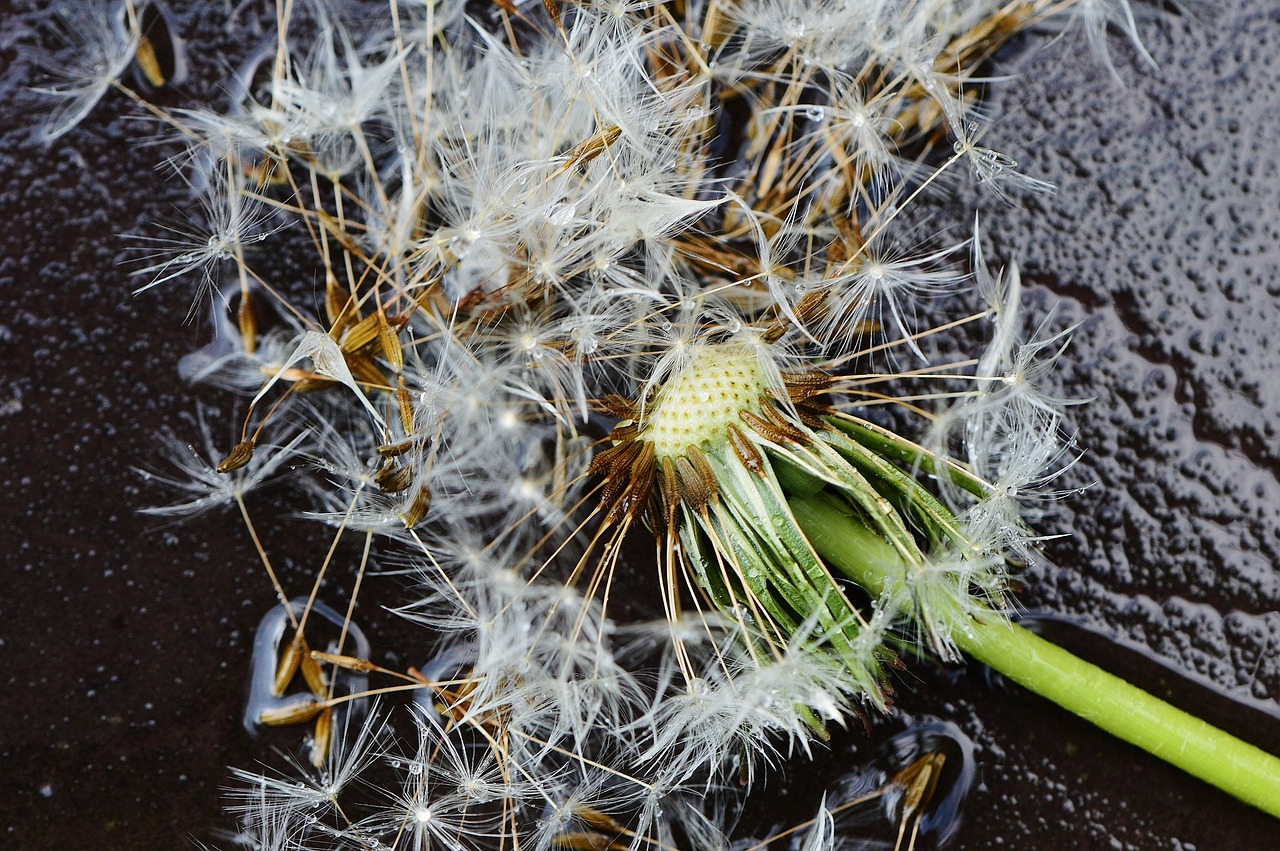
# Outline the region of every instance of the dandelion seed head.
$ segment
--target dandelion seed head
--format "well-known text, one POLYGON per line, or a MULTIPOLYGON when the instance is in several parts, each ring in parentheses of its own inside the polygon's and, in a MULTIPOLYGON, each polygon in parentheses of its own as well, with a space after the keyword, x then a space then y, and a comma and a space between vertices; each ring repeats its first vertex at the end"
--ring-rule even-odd
MULTIPOLYGON (((222 341, 186 363, 251 397, 249 424, 308 421, 310 429, 275 449, 269 444, 229 478, 184 452, 174 483, 187 501, 156 512, 178 516, 234 501, 296 454, 312 462, 321 520, 390 539, 382 560, 410 578, 412 599, 397 611, 430 629, 434 655, 413 679, 418 743, 400 741, 383 769, 400 784, 340 802, 364 768, 344 731, 330 764, 296 782, 264 778, 238 801, 262 825, 282 823, 280 847, 552 848, 621 846, 600 827, 625 820, 633 846, 675 847, 678 834, 728 848, 716 785, 807 749, 822 728, 866 707, 885 709, 886 640, 897 630, 950 659, 956 621, 1005 602, 1004 555, 1029 551, 1021 505, 1044 494, 1062 464, 1060 400, 1044 380, 1065 342, 1053 333, 1020 334, 1016 274, 991 276, 975 246, 972 278, 958 257, 969 244, 920 235, 897 221, 932 173, 934 140, 955 139, 953 162, 996 191, 1042 188, 1008 156, 979 144, 985 128, 968 58, 998 46, 1005 4, 742 0, 710 7, 623 0, 484 11, 461 0, 392 3, 395 21, 342 19, 333 3, 285 4, 299 19, 279 22, 279 43, 228 112, 158 109, 190 145, 180 164, 213 203, 195 232, 152 244, 144 266, 154 285, 192 272, 225 303, 250 290, 275 310, 260 333, 217 313, 222 341), (904 571, 900 587, 869 604, 830 573, 789 508, 784 462, 892 539, 904 571), (858 444, 841 431, 861 403, 923 409, 914 381, 965 381, 926 442, 936 460, 955 450, 991 488, 978 498, 910 467, 917 447, 892 435, 858 444), (618 572, 633 519, 659 537, 661 604, 672 622, 623 632, 612 619, 628 591, 618 572), (923 304, 973 287, 986 302, 993 341, 981 358, 939 367, 923 304), (310 303, 254 261, 275 243, 312 249, 323 296, 310 303), (927 366, 878 374, 870 355, 908 351, 927 366), (827 370, 852 371, 846 399, 832 394, 827 370), (935 490, 955 511, 932 515, 935 490)), ((137 36, 110 19, 86 71, 76 70, 49 134, 64 132, 109 87, 137 36)), ((1098 0, 1101 18, 1120 23, 1128 3, 1098 0)), ((832 847, 829 814, 808 845, 832 847)))

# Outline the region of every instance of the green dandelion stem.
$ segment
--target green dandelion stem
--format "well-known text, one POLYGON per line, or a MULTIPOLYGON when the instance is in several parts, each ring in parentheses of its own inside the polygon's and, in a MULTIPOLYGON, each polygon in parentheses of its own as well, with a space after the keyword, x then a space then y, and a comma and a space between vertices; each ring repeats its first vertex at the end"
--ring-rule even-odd
MULTIPOLYGON (((987 622, 969 618, 966 623, 953 625, 952 639, 962 651, 1016 682, 1124 740, 1135 745, 1273 816, 1280 817, 1280 759, 1167 703, 994 613, 987 622)), ((820 495, 792 496, 790 503, 798 522, 817 552, 831 567, 864 587, 874 597, 890 583, 901 582, 902 566, 894 550, 837 501, 820 495)))

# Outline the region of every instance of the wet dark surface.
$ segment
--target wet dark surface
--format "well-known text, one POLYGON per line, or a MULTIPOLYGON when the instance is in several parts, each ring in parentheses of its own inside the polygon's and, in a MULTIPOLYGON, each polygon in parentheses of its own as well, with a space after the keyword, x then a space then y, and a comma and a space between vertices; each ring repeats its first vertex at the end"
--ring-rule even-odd
MULTIPOLYGON (((1280 48, 1280 10, 1259 2, 1255 11, 1156 18, 1141 27, 1159 71, 1141 66, 1120 41, 1111 42, 1120 85, 1072 42, 1007 53, 996 70, 1024 75, 997 88, 992 105, 1004 115, 989 138, 1060 191, 1013 207, 981 203, 992 257, 1016 259, 1043 305, 1062 299, 1064 320, 1083 322, 1063 371, 1069 392, 1094 399, 1072 413, 1085 454, 1062 486, 1091 488, 1067 502, 1048 506, 1037 527, 1071 534, 1048 545, 1053 565, 1030 570, 1020 599, 1028 608, 1065 614, 1214 684, 1222 694, 1273 706, 1280 693, 1280 490, 1279 249, 1280 72, 1263 66, 1280 48)), ((204 343, 208 329, 186 323, 189 294, 163 288, 134 299, 118 234, 173 215, 185 192, 152 169, 165 151, 130 142, 144 132, 120 96, 109 97, 78 130, 47 150, 37 140, 35 102, 19 90, 36 79, 30 58, 44 4, 21 3, 0 14, 0 363, 0 572, 8 587, 0 602, 0 714, 0 845, 7 848, 188 848, 226 825, 217 791, 229 764, 252 766, 260 751, 240 726, 255 625, 274 600, 238 517, 222 511, 170 528, 136 510, 166 500, 132 471, 162 464, 156 435, 166 429, 197 441, 197 402, 238 412, 237 401, 181 384, 177 358, 204 343)), ((950 848, 1250 849, 1277 845, 1278 824, 1031 696, 981 676, 914 666, 899 684, 898 703, 906 712, 953 721, 973 742, 978 774, 950 848)), ((222 4, 202 25, 179 13, 179 30, 193 45, 190 96, 215 98, 229 57, 247 52, 258 40, 222 29, 222 4)), ((288 584, 309 576, 328 543, 322 531, 266 507, 271 492, 259 497, 257 518, 288 584)), ((812 815, 812 783, 770 790, 781 822, 812 815)), ((820 771, 834 780, 868 748, 860 733, 850 733, 820 771)), ((385 620, 367 611, 360 621, 375 644, 389 633, 385 620)), ((1242 734, 1261 723, 1242 711, 1242 734)), ((383 580, 382 596, 395 600, 394 580, 383 580)))

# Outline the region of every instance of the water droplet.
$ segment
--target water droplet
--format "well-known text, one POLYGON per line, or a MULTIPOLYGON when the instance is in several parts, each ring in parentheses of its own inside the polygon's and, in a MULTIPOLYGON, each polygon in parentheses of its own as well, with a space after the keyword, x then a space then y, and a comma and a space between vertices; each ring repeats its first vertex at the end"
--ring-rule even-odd
POLYGON ((551 205, 546 212, 546 217, 549 223, 557 227, 566 227, 571 224, 576 214, 576 205, 566 202, 562 202, 551 205))
POLYGON ((804 111, 805 117, 809 120, 815 122, 820 122, 824 120, 826 116, 826 110, 821 106, 814 105, 807 107, 804 111))
POLYGON ((464 259, 470 252, 480 234, 475 231, 470 231, 455 235, 449 240, 448 247, 449 252, 456 258, 460 260, 464 259))

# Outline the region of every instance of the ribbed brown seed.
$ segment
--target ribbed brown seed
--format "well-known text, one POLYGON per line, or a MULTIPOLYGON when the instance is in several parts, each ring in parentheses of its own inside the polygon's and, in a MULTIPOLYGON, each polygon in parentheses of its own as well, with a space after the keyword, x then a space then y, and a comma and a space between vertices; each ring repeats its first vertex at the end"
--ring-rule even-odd
POLYGON ((574 813, 575 817, 593 828, 601 830, 606 830, 614 834, 625 832, 625 827, 609 815, 585 805, 577 805, 574 813))
POLYGON ((800 422, 812 430, 819 431, 827 429, 828 425, 822 418, 830 413, 829 407, 802 402, 795 405, 795 409, 800 422))
POLYGON ((294 383, 293 388, 294 392, 300 394, 304 394, 321 391, 333 386, 335 382, 329 379, 314 376, 300 379, 294 383))
POLYGON ((676 466, 680 481, 682 498, 696 511, 701 512, 716 494, 718 490, 716 479, 713 471, 702 452, 695 446, 689 444, 684 455, 677 459, 676 466))
POLYGON ((832 377, 822 372, 814 370, 802 373, 789 373, 782 376, 788 397, 793 402, 801 402, 822 394, 829 389, 833 381, 832 377))
POLYGON ((272 696, 282 696, 285 692, 294 678, 299 668, 303 655, 309 651, 304 637, 296 633, 279 660, 275 677, 273 681, 272 696))
MULTIPOLYGON (((638 410, 635 404, 630 400, 617 394, 607 394, 602 403, 602 408, 611 415, 623 420, 634 420, 638 418, 638 410)), ((614 439, 620 439, 616 435, 614 439)))
POLYGON ((646 507, 653 488, 656 472, 656 468, 653 445, 645 440, 642 445, 642 451, 636 459, 631 469, 632 483, 624 500, 625 504, 624 508, 629 519, 646 507))
POLYGON ((631 484, 625 472, 626 467, 622 465, 610 466, 604 473, 605 480, 601 495, 601 501, 607 510, 606 519, 613 518, 615 513, 616 506, 623 496, 627 487, 631 484))
POLYGON ((314 650, 309 655, 318 662, 330 664, 343 669, 366 673, 378 670, 378 666, 366 659, 314 650))
POLYGON ((344 357, 349 368, 356 381, 374 387, 387 387, 389 383, 388 379, 376 365, 371 358, 364 354, 352 354, 344 353, 344 357))
POLYGON ((270 726, 283 726, 310 721, 326 709, 328 704, 317 700, 312 695, 289 702, 284 705, 264 710, 259 714, 258 723, 270 726))
POLYGON ((413 484, 413 473, 411 468, 406 466, 397 466, 389 457, 382 467, 374 477, 375 482, 384 493, 398 493, 408 489, 413 484))
POLYGON ((328 684, 321 664, 311 656, 309 649, 304 645, 304 652, 299 663, 299 670, 312 694, 322 698, 326 695, 328 684))
POLYGON ((413 528, 427 515, 431 502, 431 493, 429 487, 424 483, 420 483, 416 492, 407 507, 403 517, 406 528, 413 528))
POLYGON ((758 449, 743 433, 735 424, 730 423, 727 427, 727 432, 730 443, 743 465, 754 474, 763 476, 765 470, 764 459, 758 449))
POLYGON ((763 333, 762 338, 765 343, 772 344, 776 342, 785 335, 791 324, 789 319, 780 316, 775 318, 763 333))
POLYGON ((627 847, 598 832, 579 832, 560 833, 550 839, 553 847, 565 851, 613 851, 627 847))
POLYGON ((340 344, 343 351, 349 353, 354 352, 378 338, 380 332, 384 324, 383 318, 374 313, 365 317, 349 328, 343 337, 340 344))
POLYGON ((404 364, 403 353, 398 331, 389 325, 384 323, 379 332, 379 343, 388 364, 395 373, 401 372, 404 364))
POLYGON ((611 125, 597 131, 589 137, 576 145, 565 153, 565 160, 556 173, 561 173, 575 167, 587 164, 601 153, 621 136, 621 129, 616 125, 611 125))
MULTIPOLYGON (((776 427, 770 422, 748 411, 742 411, 741 416, 742 420, 754 431, 765 439, 778 444, 798 443, 802 441, 797 439, 797 432, 792 428, 781 429, 776 427)), ((766 405, 766 409, 772 406, 766 405)))
POLYGON ((407 435, 412 435, 414 431, 415 419, 411 395, 405 383, 404 377, 400 374, 398 381, 396 395, 402 427, 407 435))
POLYGON ((333 709, 327 705, 317 717, 309 755, 312 765, 317 768, 323 767, 327 760, 331 743, 333 726, 333 709))
POLYGON ((634 422, 627 422, 627 423, 616 425, 610 433, 610 438, 616 442, 627 442, 635 440, 639 434, 639 426, 634 422))
MULTIPOLYGON (((826 302, 829 294, 826 288, 811 291, 801 298, 792 310, 792 314, 803 324, 807 324, 823 317, 827 311, 826 302)), ((793 323, 791 319, 784 315, 778 315, 764 332, 764 341, 768 343, 776 342, 792 327, 793 323)))
POLYGON ((383 458, 393 458, 403 455, 414 447, 415 443, 414 439, 410 437, 394 443, 379 445, 376 450, 379 456, 383 458))
POLYGON ((828 306, 829 291, 824 288, 811 291, 801 298, 794 308, 794 312, 801 322, 807 323, 821 319, 827 314, 828 306))
POLYGON ((808 437, 805 433, 795 426, 793 422, 782 414, 778 407, 772 404, 765 404, 760 407, 770 425, 780 432, 788 435, 791 441, 797 443, 808 443, 808 437))
POLYGON ((225 474, 244 467, 252 459, 255 449, 254 441, 250 440, 241 442, 234 446, 229 455, 216 466, 216 472, 225 474))
POLYGON ((563 31, 559 5, 555 0, 543 0, 544 7, 558 29, 563 31))
POLYGON ((668 528, 674 527, 677 503, 679 499, 679 484, 675 467, 670 457, 663 457, 661 464, 661 488, 663 520, 668 528))
POLYGON ((639 452, 640 446, 640 441, 629 440, 617 444, 596 454, 588 468, 589 474, 611 476, 617 474, 631 465, 635 453, 639 452))
POLYGON ((693 465, 686 456, 681 456, 675 459, 675 468, 677 473, 679 494, 681 501, 696 511, 701 511, 709 501, 710 495, 693 465))
POLYGON ((630 520, 645 507, 651 491, 655 475, 655 467, 652 444, 645 442, 637 442, 638 451, 634 455, 629 466, 624 469, 615 466, 613 470, 617 475, 607 480, 603 500, 609 508, 605 520, 605 524, 613 524, 623 518, 630 520))
POLYGON ((331 334, 336 338, 340 337, 345 327, 351 320, 354 314, 354 307, 350 295, 342 286, 332 271, 327 271, 326 278, 325 299, 324 303, 327 317, 331 325, 331 334))

